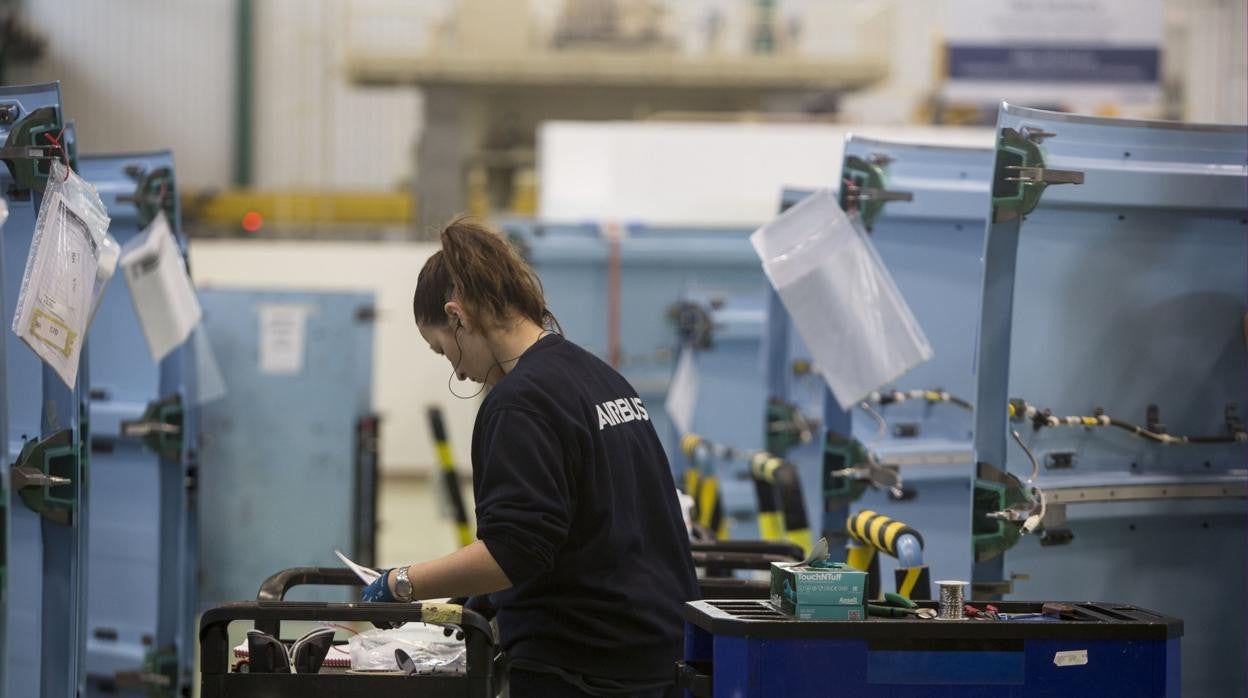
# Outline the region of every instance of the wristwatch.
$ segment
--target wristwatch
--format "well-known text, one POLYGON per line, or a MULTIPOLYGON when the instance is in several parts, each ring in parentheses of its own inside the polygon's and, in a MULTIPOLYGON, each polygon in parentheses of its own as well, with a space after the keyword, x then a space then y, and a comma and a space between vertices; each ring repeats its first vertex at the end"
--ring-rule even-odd
POLYGON ((396 570, 394 582, 395 596, 399 601, 408 602, 412 600, 413 589, 408 574, 409 570, 408 566, 402 566, 396 570))

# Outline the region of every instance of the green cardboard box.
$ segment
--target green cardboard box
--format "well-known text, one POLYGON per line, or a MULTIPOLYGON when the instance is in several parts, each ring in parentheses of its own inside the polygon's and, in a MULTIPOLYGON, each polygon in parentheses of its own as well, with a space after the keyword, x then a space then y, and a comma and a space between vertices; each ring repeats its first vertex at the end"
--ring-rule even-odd
POLYGON ((840 563, 815 567, 801 567, 791 563, 773 563, 771 567, 770 595, 773 601, 786 600, 792 607, 817 606, 839 606, 862 607, 867 585, 867 573, 840 563))
POLYGON ((782 612, 801 620, 855 621, 864 620, 866 617, 864 605, 817 605, 801 604, 795 605, 786 599, 772 597, 772 604, 782 612))

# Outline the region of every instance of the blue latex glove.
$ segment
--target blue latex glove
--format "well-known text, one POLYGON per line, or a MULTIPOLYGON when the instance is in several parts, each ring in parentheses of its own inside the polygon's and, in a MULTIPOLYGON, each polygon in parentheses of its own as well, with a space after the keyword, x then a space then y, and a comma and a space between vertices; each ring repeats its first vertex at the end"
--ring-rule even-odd
POLYGON ((396 602, 397 600, 391 592, 388 581, 392 568, 381 571, 380 576, 366 587, 361 594, 361 600, 364 602, 396 602))

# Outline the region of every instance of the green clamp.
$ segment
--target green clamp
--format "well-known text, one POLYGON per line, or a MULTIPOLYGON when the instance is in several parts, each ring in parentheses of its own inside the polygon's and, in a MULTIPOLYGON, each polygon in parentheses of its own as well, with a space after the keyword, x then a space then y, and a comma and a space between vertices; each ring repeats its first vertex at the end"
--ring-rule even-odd
POLYGON ((977 466, 977 476, 974 483, 972 537, 976 562, 982 562, 993 559, 1016 545, 1022 535, 1022 523, 1034 509, 1035 504, 1023 484, 1018 478, 987 463, 979 462, 977 466))
POLYGON ((170 167, 161 167, 148 171, 137 165, 132 165, 125 168, 125 172, 136 184, 135 193, 128 195, 117 196, 117 201, 125 203, 133 203, 137 210, 137 221, 140 228, 145 228, 155 219, 157 214, 163 210, 171 225, 175 219, 175 209, 176 195, 174 175, 170 167))
POLYGON ((892 159, 883 155, 873 155, 867 161, 855 155, 846 157, 842 170, 841 207, 847 212, 858 211, 867 230, 872 230, 874 223, 888 201, 913 201, 913 192, 893 191, 888 189, 887 165, 892 159))
POLYGON ((183 434, 184 412, 179 394, 174 394, 149 404, 144 413, 138 420, 121 422, 122 436, 128 438, 141 438, 147 446, 165 460, 173 462, 180 462, 183 448, 183 434))
POLYGON ((26 506, 48 520, 64 525, 72 525, 78 502, 78 491, 75 481, 79 479, 80 452, 74 443, 72 429, 61 429, 43 439, 26 441, 16 461, 10 468, 10 482, 26 506))
POLYGON ((767 404, 765 412, 766 433, 765 438, 767 452, 781 457, 790 449, 803 443, 811 438, 811 425, 797 406, 779 399, 770 399, 767 404))
POLYGON ((998 223, 1022 218, 1036 208, 1045 189, 1051 184, 1083 184, 1085 174, 1079 171, 1050 169, 1045 166, 1044 154, 1039 144, 1046 138, 1054 134, 1031 128, 1025 128, 1020 132, 1012 128, 1003 128, 998 137, 992 193, 993 222, 998 223))
POLYGON ((868 462, 868 454, 864 446, 857 440, 829 432, 825 441, 823 457, 823 492, 825 501, 833 501, 843 504, 847 504, 859 499, 866 490, 868 481, 843 475, 844 471, 868 462))
POLYGON ((52 161, 63 156, 49 137, 56 138, 63 132, 58 108, 49 106, 36 109, 17 121, 10 129, 0 154, 9 170, 18 190, 44 192, 52 161))

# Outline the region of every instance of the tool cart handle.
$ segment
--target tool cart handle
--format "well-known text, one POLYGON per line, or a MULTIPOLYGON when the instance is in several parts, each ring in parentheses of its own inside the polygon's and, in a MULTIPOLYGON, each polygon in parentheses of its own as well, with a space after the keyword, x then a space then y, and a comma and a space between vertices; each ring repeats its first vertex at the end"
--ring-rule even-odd
POLYGON ((804 559, 805 554, 801 546, 794 543, 783 541, 741 540, 718 540, 716 541, 691 541, 690 545, 693 552, 750 553, 768 555, 783 556, 788 561, 798 562, 804 559))
POLYGON ((697 580, 702 600, 730 599, 768 599, 770 594, 770 582, 765 580, 754 580, 731 577, 708 577, 697 580))
POLYGON ((693 562, 695 567, 702 567, 713 568, 717 570, 769 570, 772 562, 796 562, 787 556, 771 554, 711 551, 704 552, 698 551, 692 553, 693 562))
MULTIPOLYGON (((262 583, 257 595, 257 600, 261 602, 276 602, 283 601, 287 593, 296 586, 345 586, 360 587, 365 586, 350 568, 326 567, 298 567, 282 570, 272 575, 262 583)), ((274 637, 279 637, 281 619, 256 619, 255 628, 274 637)), ((466 602, 467 598, 451 598, 449 604, 462 607, 466 602)))
POLYGON ((282 570, 272 575, 263 582, 257 595, 258 601, 282 601, 292 587, 306 585, 341 586, 364 586, 360 579, 349 568, 321 567, 299 567, 282 570))

